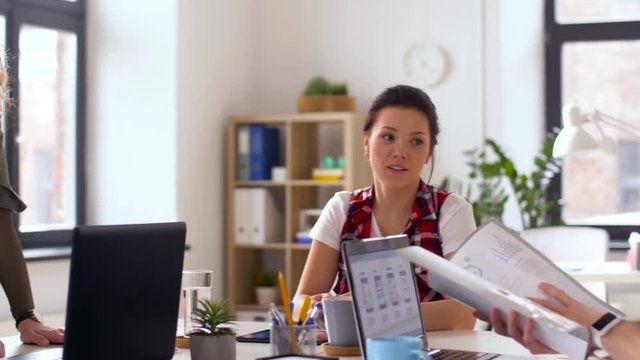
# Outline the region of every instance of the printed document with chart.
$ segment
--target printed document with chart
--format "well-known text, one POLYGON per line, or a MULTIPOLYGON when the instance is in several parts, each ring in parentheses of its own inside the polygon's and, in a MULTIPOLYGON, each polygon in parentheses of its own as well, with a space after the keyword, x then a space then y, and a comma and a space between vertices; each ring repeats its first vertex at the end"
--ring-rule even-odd
POLYGON ((419 247, 413 246, 396 250, 416 264, 427 268, 430 286, 439 291, 486 314, 494 307, 500 308, 503 315, 513 310, 536 321, 539 340, 554 349, 577 359, 583 359, 587 356, 589 334, 586 328, 527 299, 546 297, 538 288, 540 281, 550 283, 562 289, 578 300, 594 308, 615 313, 624 316, 621 312, 597 298, 514 232, 497 222, 491 221, 480 227, 464 242, 450 261, 444 259, 419 247))

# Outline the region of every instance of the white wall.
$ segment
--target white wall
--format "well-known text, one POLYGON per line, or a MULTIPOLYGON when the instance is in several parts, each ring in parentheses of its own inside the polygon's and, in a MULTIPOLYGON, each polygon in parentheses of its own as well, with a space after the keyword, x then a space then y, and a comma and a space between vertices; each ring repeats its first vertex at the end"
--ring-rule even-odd
POLYGON ((347 81, 351 95, 356 96, 358 111, 365 112, 373 98, 387 86, 411 82, 403 72, 402 64, 405 51, 413 44, 424 41, 437 43, 447 51, 451 60, 451 70, 447 80, 439 86, 427 90, 438 108, 442 130, 438 152, 435 181, 448 174, 462 179, 467 175, 461 151, 481 144, 480 84, 481 62, 481 2, 464 0, 447 1, 415 0, 401 2, 357 0, 345 1, 338 0, 314 1, 280 0, 256 2, 259 9, 258 30, 259 60, 256 64, 257 68, 258 111, 263 112, 294 112, 297 97, 310 77, 321 74, 334 81, 347 81))
POLYGON ((226 125, 228 118, 233 114, 255 112, 256 92, 254 88, 255 64, 259 58, 256 49, 256 8, 252 0, 217 1, 205 0, 179 1, 178 22, 178 128, 177 135, 178 147, 177 196, 179 217, 188 223, 188 242, 192 248, 187 254, 184 268, 191 269, 203 268, 214 270, 213 281, 213 297, 222 298, 224 286, 225 201, 226 125))
POLYGON ((148 221, 176 220, 176 201, 177 105, 176 69, 177 57, 176 19, 177 5, 174 0, 156 1, 149 0, 141 1, 112 0, 88 2, 87 25, 87 100, 87 177, 88 222, 94 224, 130 223, 148 221))
MULTIPOLYGON (((486 77, 485 86, 486 108, 485 127, 487 136, 496 140, 514 161, 519 171, 527 173, 533 171, 533 157, 541 148, 544 131, 544 48, 543 35, 544 31, 543 0, 531 0, 514 2, 506 0, 492 1, 485 0, 486 8, 486 44, 485 57, 486 77)), ((504 221, 507 225, 515 229, 521 229, 522 225, 515 201, 511 198, 507 205, 504 221)))
MULTIPOLYGON (((358 111, 365 112, 374 96, 389 85, 411 82, 402 71, 403 54, 412 44, 424 41, 437 43, 447 51, 450 62, 450 71, 444 82, 427 90, 438 108, 442 131, 438 148, 433 183, 438 183, 445 176, 465 181, 468 171, 462 151, 480 146, 485 135, 497 140, 514 160, 520 170, 527 172, 533 169, 533 154, 540 148, 544 124, 543 79, 544 74, 543 51, 543 2, 539 0, 518 1, 492 0, 475 1, 459 0, 445 2, 417 0, 403 2, 355 0, 350 1, 330 0, 320 2, 283 0, 257 2, 260 9, 258 43, 261 62, 257 63, 258 110, 262 112, 295 112, 295 100, 310 77, 321 74, 334 81, 346 81, 358 102, 358 111)), ((507 204, 505 222, 516 229, 521 226, 515 201, 507 204)))

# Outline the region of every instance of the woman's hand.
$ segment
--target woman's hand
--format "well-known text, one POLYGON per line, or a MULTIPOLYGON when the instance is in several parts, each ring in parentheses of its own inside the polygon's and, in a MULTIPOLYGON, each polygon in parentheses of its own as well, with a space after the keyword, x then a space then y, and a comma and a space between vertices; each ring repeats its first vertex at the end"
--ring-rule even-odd
POLYGON ((321 303, 318 305, 321 305, 322 299, 324 299, 326 297, 331 297, 333 296, 329 293, 322 293, 318 294, 312 295, 310 297, 311 299, 310 308, 314 308, 312 307, 317 305, 315 304, 321 303))
POLYGON ((47 346, 51 344, 62 344, 64 339, 64 329, 53 329, 30 319, 22 320, 18 325, 18 330, 20 333, 20 338, 23 343, 28 344, 34 344, 40 346, 47 346))
POLYGON ((4 345, 1 340, 0 343, 0 358, 4 357, 5 353, 4 345))
POLYGON ((538 288, 552 299, 530 299, 533 301, 559 314, 584 326, 589 327, 604 314, 579 302, 568 295, 562 290, 548 283, 541 283, 538 288))

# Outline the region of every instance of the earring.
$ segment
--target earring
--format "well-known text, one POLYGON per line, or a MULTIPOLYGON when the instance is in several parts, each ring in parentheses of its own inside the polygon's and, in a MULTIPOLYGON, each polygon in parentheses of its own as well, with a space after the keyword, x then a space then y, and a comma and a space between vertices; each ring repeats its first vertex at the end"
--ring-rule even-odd
POLYGON ((363 156, 365 159, 365 160, 369 161, 370 160, 368 151, 364 151, 363 156))

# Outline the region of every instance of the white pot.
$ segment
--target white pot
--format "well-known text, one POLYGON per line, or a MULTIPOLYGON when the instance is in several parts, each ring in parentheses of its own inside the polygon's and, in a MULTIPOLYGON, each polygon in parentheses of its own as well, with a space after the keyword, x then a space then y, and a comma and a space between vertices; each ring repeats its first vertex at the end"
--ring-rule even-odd
POLYGON ((266 305, 270 303, 276 303, 278 295, 278 289, 275 287, 265 287, 259 286, 255 288, 255 290, 257 303, 261 305, 266 305))
POLYGON ((212 336, 208 335, 190 335, 190 352, 192 360, 208 360, 212 359, 221 360, 236 360, 236 340, 235 335, 212 336))

